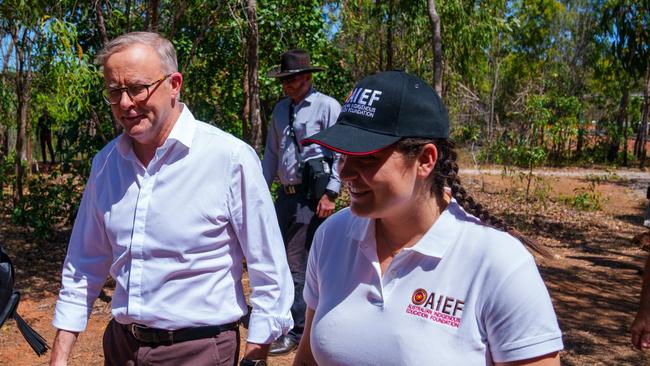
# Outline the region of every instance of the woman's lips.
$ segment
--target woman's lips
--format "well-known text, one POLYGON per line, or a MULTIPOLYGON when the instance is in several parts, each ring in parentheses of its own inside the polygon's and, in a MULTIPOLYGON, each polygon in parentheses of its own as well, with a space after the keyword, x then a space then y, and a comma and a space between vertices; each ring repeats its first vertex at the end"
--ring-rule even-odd
POLYGON ((365 188, 361 188, 349 186, 348 188, 350 193, 352 197, 360 197, 365 195, 369 193, 370 191, 369 189, 365 188))

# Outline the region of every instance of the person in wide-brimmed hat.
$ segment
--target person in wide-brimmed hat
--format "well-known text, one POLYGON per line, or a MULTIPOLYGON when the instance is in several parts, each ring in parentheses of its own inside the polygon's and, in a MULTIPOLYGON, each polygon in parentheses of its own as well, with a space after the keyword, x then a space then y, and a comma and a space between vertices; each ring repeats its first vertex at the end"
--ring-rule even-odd
POLYGON ((357 83, 345 102, 336 124, 304 141, 327 147, 342 154, 339 174, 350 195, 350 206, 329 218, 316 232, 309 257, 304 292, 307 309, 304 333, 293 365, 517 365, 560 366, 559 352, 563 347, 560 330, 549 295, 532 256, 521 242, 542 253, 543 248, 520 234, 475 201, 461 184, 453 144, 449 138, 450 124, 446 106, 431 86, 417 76, 401 71, 388 71, 369 76, 357 83))
POLYGON ((307 51, 299 49, 294 49, 286 52, 281 55, 281 61, 279 66, 267 73, 267 76, 277 78, 285 78, 291 76, 307 73, 310 73, 324 71, 324 69, 319 67, 312 67, 309 54, 307 51))
POLYGON ((287 97, 278 102, 273 111, 272 121, 269 126, 264 156, 262 164, 265 178, 269 187, 277 176, 281 184, 275 205, 295 288, 295 297, 292 310, 295 326, 289 333, 278 338, 271 346, 270 355, 287 353, 296 348, 303 332, 305 307, 302 295, 308 250, 316 228, 325 218, 333 213, 340 186, 340 182, 335 167, 339 156, 327 149, 316 145, 304 148, 299 146, 297 142, 333 125, 337 119, 341 106, 336 100, 315 90, 312 85, 312 73, 324 71, 323 68, 312 66, 308 51, 296 49, 281 54, 280 65, 268 73, 269 77, 278 78, 287 97))

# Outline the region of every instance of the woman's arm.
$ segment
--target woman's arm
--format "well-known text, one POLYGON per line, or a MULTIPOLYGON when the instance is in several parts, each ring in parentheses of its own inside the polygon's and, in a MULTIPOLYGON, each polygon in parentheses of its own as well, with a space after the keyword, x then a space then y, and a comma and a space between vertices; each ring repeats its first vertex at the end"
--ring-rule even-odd
POLYGON ((560 366, 560 361, 559 352, 555 352, 534 358, 523 360, 510 362, 500 363, 495 363, 494 366, 560 366))
POLYGON ((317 365, 312 353, 310 343, 310 339, 311 327, 315 311, 309 307, 306 308, 305 325, 304 329, 293 364, 293 366, 306 366, 317 365))
POLYGON ((631 335, 632 343, 637 349, 646 350, 650 348, 650 256, 647 257, 643 277, 643 282, 641 294, 641 301, 639 310, 631 326, 631 335))

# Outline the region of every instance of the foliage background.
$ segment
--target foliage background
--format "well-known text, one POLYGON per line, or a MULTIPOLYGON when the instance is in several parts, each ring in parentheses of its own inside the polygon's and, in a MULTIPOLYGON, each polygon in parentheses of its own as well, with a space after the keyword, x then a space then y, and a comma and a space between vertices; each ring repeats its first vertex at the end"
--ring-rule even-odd
MULTIPOLYGON (((278 63, 281 52, 291 48, 304 48, 310 51, 313 63, 328 69, 315 75, 316 88, 342 101, 357 79, 378 71, 399 68, 416 74, 433 83, 433 45, 428 3, 434 3, 441 19, 443 96, 452 117, 454 139, 477 150, 478 162, 493 162, 526 168, 530 174, 540 165, 644 165, 649 85, 650 4, 642 0, 439 0, 435 1, 393 0, 355 0, 321 1, 258 0, 255 4, 259 37, 259 76, 262 136, 266 130, 274 104, 282 97, 280 85, 265 75, 278 63)), ((158 31, 173 41, 184 80, 182 99, 198 118, 245 139, 243 121, 245 71, 247 63, 246 40, 250 32, 246 8, 252 1, 228 0, 110 0, 74 1, 6 0, 0 3, 0 183, 5 199, 13 192, 12 212, 16 222, 31 226, 40 236, 47 236, 50 228, 71 222, 93 154, 120 133, 100 95, 103 83, 100 71, 92 61, 105 41, 128 31, 145 30, 158 31), (40 162, 37 122, 44 110, 49 114, 56 148, 56 165, 40 162)))

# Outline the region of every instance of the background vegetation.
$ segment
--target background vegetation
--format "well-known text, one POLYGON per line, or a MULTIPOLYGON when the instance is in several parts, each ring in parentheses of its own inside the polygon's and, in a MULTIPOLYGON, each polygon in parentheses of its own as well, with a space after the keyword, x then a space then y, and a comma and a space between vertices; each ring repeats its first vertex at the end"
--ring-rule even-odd
POLYGON ((473 147, 479 160, 526 168, 529 172, 541 165, 601 164, 645 166, 648 107, 650 88, 650 3, 646 0, 493 0, 343 0, 339 1, 239 0, 112 0, 73 1, 3 0, 0 6, 0 192, 16 223, 30 226, 38 236, 47 236, 53 228, 71 223, 93 154, 120 133, 100 95, 103 84, 100 71, 93 63, 94 56, 108 40, 127 31, 144 30, 158 31, 174 42, 185 82, 182 97, 197 117, 243 138, 260 152, 273 105, 281 98, 281 87, 265 74, 276 65, 282 52, 291 48, 309 49, 313 63, 328 70, 314 76, 318 89, 342 101, 357 79, 377 71, 398 68, 420 75, 438 88, 452 115, 454 139, 473 147), (45 110, 51 118, 57 164, 40 162, 37 121, 45 110))

